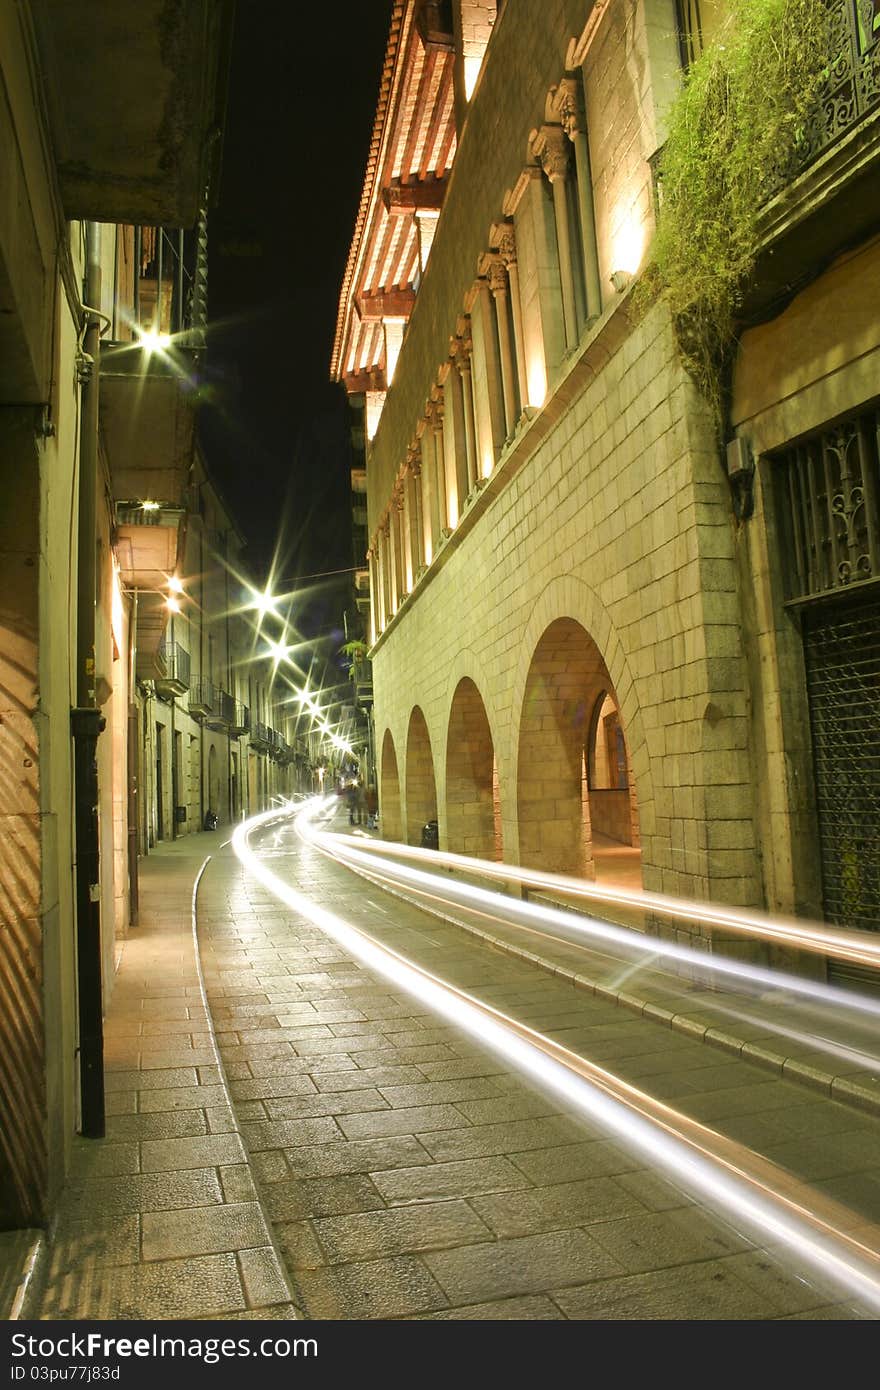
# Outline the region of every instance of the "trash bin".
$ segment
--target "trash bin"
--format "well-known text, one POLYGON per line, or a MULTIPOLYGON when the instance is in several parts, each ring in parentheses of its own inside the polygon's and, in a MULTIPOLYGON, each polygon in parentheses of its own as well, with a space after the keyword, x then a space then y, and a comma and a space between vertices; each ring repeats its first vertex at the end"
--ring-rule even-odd
POLYGON ((426 848, 435 849, 439 849, 439 827, 436 819, 428 822, 422 827, 421 836, 421 847, 426 848))
POLYGON ((176 823, 181 824, 186 822, 187 818, 187 807, 184 805, 179 805, 175 807, 175 817, 176 823))

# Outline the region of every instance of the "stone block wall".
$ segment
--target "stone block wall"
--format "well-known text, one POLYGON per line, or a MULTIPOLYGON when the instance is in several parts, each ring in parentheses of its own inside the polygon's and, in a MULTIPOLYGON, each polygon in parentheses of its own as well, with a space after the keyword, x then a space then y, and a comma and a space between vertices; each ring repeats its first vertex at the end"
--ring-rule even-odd
POLYGON ((448 726, 456 691, 463 677, 471 679, 484 704, 498 770, 505 859, 521 858, 518 818, 520 735, 529 669, 540 638, 555 621, 569 619, 593 639, 616 691, 637 794, 646 887, 684 894, 752 903, 760 894, 748 745, 747 674, 737 613, 737 579, 728 493, 704 413, 677 360, 670 325, 661 306, 631 327, 624 304, 608 314, 595 340, 598 372, 581 358, 539 417, 544 437, 524 462, 503 462, 439 558, 377 645, 374 655, 377 748, 390 736, 396 752, 405 827, 406 735, 413 706, 424 712, 433 752, 442 842, 446 832, 448 726), (603 342, 619 337, 619 345, 608 354, 603 342))

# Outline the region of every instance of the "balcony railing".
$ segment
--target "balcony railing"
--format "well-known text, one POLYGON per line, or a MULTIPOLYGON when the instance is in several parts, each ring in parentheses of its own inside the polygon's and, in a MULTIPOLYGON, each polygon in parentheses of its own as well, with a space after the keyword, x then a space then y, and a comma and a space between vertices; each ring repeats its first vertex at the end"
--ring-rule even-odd
POLYGON ((233 714, 230 724, 230 733, 236 736, 250 731, 250 712, 248 707, 244 705, 241 701, 235 700, 233 714))
POLYGON ((270 731, 267 725, 261 721, 253 721, 251 728, 251 744, 260 751, 268 751, 270 747, 270 731))
POLYGON ((198 677, 191 682, 189 706, 190 713, 196 716, 209 717, 214 713, 215 707, 216 690, 212 682, 202 677, 198 677))
POLYGON ((364 708, 372 708, 373 700, 373 690, 372 663, 366 658, 354 660, 352 664, 352 679, 356 704, 364 708))
POLYGON ((880 12, 874 0, 826 0, 830 16, 831 34, 831 55, 827 73, 815 114, 795 155, 794 167, 784 172, 792 178, 817 159, 826 148, 845 135, 880 101, 880 12))
POLYGON ((186 692, 190 686, 190 655, 178 642, 164 642, 158 647, 157 658, 157 671, 164 671, 164 675, 157 675, 156 684, 160 692, 177 695, 186 692))

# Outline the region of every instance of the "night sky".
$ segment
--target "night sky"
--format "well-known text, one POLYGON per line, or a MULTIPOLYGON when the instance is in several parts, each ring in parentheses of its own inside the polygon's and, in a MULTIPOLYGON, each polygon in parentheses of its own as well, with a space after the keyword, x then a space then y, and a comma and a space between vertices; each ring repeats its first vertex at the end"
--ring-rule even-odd
POLYGON ((199 426, 210 469, 248 541, 247 562, 258 575, 265 574, 278 541, 281 579, 291 580, 352 565, 348 427, 344 389, 329 382, 329 366, 339 293, 361 193, 391 12, 391 0, 343 0, 342 5, 277 4, 272 0, 238 0, 219 196, 209 215, 209 323, 206 405, 199 426))

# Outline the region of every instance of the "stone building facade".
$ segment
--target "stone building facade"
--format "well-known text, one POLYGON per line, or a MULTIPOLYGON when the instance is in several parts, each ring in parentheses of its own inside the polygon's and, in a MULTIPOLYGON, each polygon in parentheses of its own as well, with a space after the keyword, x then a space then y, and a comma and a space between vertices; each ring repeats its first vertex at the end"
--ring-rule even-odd
MULTIPOLYGON (((683 365, 667 305, 635 294, 658 217, 654 169, 684 65, 715 32, 717 5, 701 34, 698 9, 664 0, 435 5, 396 3, 370 162, 340 307, 333 370, 352 392, 365 391, 372 425, 367 465, 376 740, 384 834, 417 843, 423 822, 437 818, 443 847, 584 876, 640 878, 646 888, 878 927, 880 898, 868 864, 876 861, 877 762, 850 806, 848 905, 830 885, 837 833, 823 828, 829 777, 840 802, 842 767, 825 772, 810 681, 810 623, 791 600, 840 594, 863 615, 871 674, 860 676, 866 737, 877 754, 875 554, 867 544, 875 513, 851 526, 852 570, 798 595, 784 573, 791 527, 798 527, 802 575, 846 547, 829 499, 822 536, 805 534, 815 512, 779 515, 779 469, 799 469, 797 448, 844 449, 834 431, 841 417, 864 495, 876 495, 877 318, 868 289, 876 280, 876 88, 861 80, 862 104, 767 211, 766 236, 743 326, 724 449, 708 409, 683 365), (410 300, 404 329, 364 354, 359 303, 381 300, 381 208, 408 206, 413 221, 428 196, 440 209, 426 264, 393 286, 397 310, 410 300), (431 127, 410 42, 453 68, 451 167, 433 168, 422 150, 431 127), (477 73, 465 89, 460 39, 477 7, 487 20, 477 73), (757 459, 753 514, 738 501, 750 483, 757 459)), ((862 34, 862 79, 876 58, 874 32, 862 34)))

